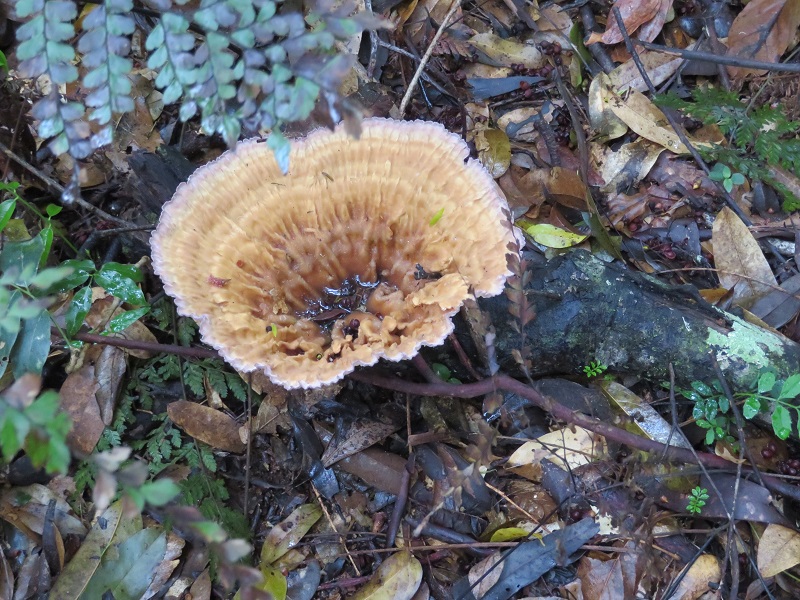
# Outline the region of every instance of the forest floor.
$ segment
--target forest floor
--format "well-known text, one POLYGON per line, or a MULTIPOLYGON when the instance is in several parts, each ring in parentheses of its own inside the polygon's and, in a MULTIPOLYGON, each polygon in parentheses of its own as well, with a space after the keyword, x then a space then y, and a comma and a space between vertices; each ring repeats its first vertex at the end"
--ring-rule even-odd
MULTIPOLYGON (((0 132, 0 448, 2 452, 0 600, 36 598, 213 598, 332 599, 746 599, 800 597, 800 442, 797 429, 800 375, 765 366, 747 389, 729 389, 724 377, 682 385, 614 372, 598 342, 585 364, 566 364, 531 378, 524 348, 513 356, 514 372, 499 371, 492 335, 474 335, 484 302, 456 318, 455 334, 409 361, 359 369, 333 386, 293 392, 232 369, 202 338, 194 320, 178 311, 150 262, 150 234, 179 183, 227 150, 223 138, 205 133, 197 118, 182 123, 177 104, 165 104, 141 43, 132 49, 137 69, 130 77, 135 108, 114 122, 114 141, 79 162, 49 152, 29 108, 46 83, 19 75, 14 36, 5 35, 0 132)), ((670 285, 696 287, 703 301, 774 334, 789 346, 800 342, 798 214, 800 207, 800 63, 795 61, 800 1, 752 0, 745 5, 699 0, 618 0, 615 4, 484 0, 373 0, 365 5, 388 19, 383 28, 355 36, 338 50, 358 53, 357 65, 344 77, 337 106, 348 116, 435 121, 462 138, 502 191, 526 246, 505 294, 519 332, 537 318, 526 286, 529 266, 578 250, 670 285)), ((333 109, 321 101, 310 117, 285 129, 290 141, 329 123, 333 109)), ((135 40, 153 29, 152 13, 137 6, 135 40)), ((25 27, 2 8, 3 32, 25 27)), ((72 100, 86 98, 85 90, 68 86, 61 92, 72 100)), ((215 239, 196 252, 214 254, 215 239)), ((656 350, 672 340, 649 340, 656 350)))

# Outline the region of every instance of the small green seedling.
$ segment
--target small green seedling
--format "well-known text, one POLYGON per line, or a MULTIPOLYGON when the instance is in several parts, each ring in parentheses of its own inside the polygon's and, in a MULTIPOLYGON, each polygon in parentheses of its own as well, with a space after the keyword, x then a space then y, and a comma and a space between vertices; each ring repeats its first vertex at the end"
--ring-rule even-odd
POLYGON ((703 508, 706 504, 706 502, 709 498, 706 488, 702 488, 697 485, 690 493, 689 502, 686 508, 688 512, 695 514, 700 514, 703 508))
POLYGON ((583 367, 583 372, 588 378, 592 378, 598 376, 607 370, 607 366, 598 361, 591 361, 588 365, 583 367))
POLYGON ((741 173, 733 172, 727 165, 718 162, 710 172, 709 176, 712 180, 721 182, 725 190, 729 193, 732 191, 733 187, 745 183, 745 178, 741 173))

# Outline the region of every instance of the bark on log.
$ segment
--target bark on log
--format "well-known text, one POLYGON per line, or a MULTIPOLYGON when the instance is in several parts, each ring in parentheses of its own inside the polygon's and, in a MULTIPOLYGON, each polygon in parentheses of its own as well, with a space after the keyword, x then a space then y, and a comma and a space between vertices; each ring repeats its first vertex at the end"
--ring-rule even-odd
MULTIPOLYGON (((717 378, 709 355, 713 350, 728 382, 735 391, 749 391, 763 370, 773 370, 779 380, 800 371, 800 345, 779 334, 764 329, 712 307, 703 301, 693 286, 670 286, 654 278, 626 269, 617 263, 607 264, 587 252, 575 251, 550 260, 531 258, 523 267, 525 297, 535 310, 535 317, 518 332, 519 320, 511 315, 513 292, 479 302, 482 314, 489 317, 496 332, 494 344, 500 369, 510 373, 522 374, 517 353, 524 352, 530 375, 534 377, 566 373, 577 374, 592 361, 600 361, 614 374, 633 374, 656 382, 669 381, 668 366, 672 362, 679 386, 688 386, 693 379, 711 383, 717 378)), ((480 335, 485 325, 477 313, 467 311, 473 335, 480 335)), ((762 421, 769 423, 769 415, 763 415, 762 421)))

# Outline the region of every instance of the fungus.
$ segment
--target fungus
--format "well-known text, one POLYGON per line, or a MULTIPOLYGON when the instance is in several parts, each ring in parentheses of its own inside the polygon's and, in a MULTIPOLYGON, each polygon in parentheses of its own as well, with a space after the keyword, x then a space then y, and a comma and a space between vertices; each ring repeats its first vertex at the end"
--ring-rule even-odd
POLYGON ((193 174, 165 206, 151 241, 154 267, 181 314, 197 320, 203 339, 241 372, 261 371, 284 388, 310 388, 336 382, 359 366, 373 365, 381 358, 396 362, 411 357, 424 345, 439 345, 453 329, 452 317, 468 297, 490 297, 501 292, 508 273, 506 255, 514 239, 504 197, 482 165, 468 158, 469 151, 462 139, 435 123, 366 119, 359 139, 350 138, 341 126, 334 131, 320 130, 292 143, 289 174, 284 177, 267 144, 253 140, 242 142, 193 174))

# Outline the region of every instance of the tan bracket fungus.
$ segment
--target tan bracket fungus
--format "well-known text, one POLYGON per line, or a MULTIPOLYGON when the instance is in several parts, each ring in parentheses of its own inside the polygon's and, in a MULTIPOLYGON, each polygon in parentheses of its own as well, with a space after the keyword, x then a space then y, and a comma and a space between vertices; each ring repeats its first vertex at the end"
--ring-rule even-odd
POLYGON ((374 365, 380 358, 397 361, 413 357, 422 345, 439 345, 453 329, 451 318, 470 295, 489 297, 501 292, 508 273, 506 255, 514 237, 508 219, 506 201, 491 177, 476 160, 471 160, 465 142, 436 123, 365 119, 360 139, 350 138, 341 126, 334 131, 320 130, 292 143, 289 174, 284 176, 266 144, 253 140, 243 142, 193 174, 166 205, 151 240, 153 265, 181 314, 197 320, 202 335, 231 365, 243 372, 261 371, 286 388, 311 388, 338 381, 359 366, 374 365))

